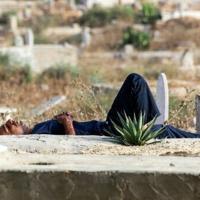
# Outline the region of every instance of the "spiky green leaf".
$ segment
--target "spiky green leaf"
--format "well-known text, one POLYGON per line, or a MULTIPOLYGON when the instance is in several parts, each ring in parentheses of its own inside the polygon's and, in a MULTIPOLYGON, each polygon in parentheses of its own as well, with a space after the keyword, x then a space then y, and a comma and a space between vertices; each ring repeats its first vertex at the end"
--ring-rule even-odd
POLYGON ((114 135, 112 134, 119 142, 124 144, 127 145, 143 145, 149 141, 150 140, 155 138, 160 134, 161 134, 164 128, 164 127, 158 130, 154 131, 152 131, 152 128, 155 123, 156 119, 156 117, 155 117, 149 122, 145 124, 144 122, 145 118, 145 114, 141 114, 143 113, 141 112, 138 119, 137 119, 135 114, 133 115, 133 119, 125 113, 124 113, 123 117, 122 115, 118 113, 118 116, 120 121, 120 125, 119 125, 112 121, 113 126, 117 132, 119 136, 114 135))

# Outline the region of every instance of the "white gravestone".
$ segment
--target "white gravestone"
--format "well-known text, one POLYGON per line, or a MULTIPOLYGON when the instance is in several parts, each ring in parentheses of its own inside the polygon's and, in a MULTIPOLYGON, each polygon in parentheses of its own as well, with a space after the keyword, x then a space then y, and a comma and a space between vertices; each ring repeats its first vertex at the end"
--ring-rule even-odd
POLYGON ((158 79, 157 83, 156 98, 156 102, 159 110, 161 114, 157 119, 156 122, 156 124, 162 124, 166 121, 168 120, 169 114, 169 95, 168 84, 166 76, 164 73, 161 73, 158 79))
POLYGON ((14 44, 16 47, 20 47, 24 45, 24 41, 22 36, 18 35, 15 35, 14 40, 14 44))
POLYGON ((125 45, 124 50, 125 55, 129 57, 133 56, 134 52, 134 48, 133 45, 125 45))
POLYGON ((83 29, 82 36, 82 40, 81 47, 84 48, 88 47, 90 45, 91 41, 91 36, 89 27, 84 27, 83 29))
POLYGON ((193 69, 194 67, 194 59, 193 52, 191 50, 187 49, 188 50, 185 50, 181 58, 181 65, 182 69, 193 69))
POLYGON ((31 19, 32 15, 32 12, 31 7, 27 6, 24 10, 24 14, 23 12, 24 16, 24 18, 27 19, 31 19))
POLYGON ((27 45, 32 48, 34 45, 34 34, 32 30, 33 29, 28 29, 26 34, 25 39, 26 45, 27 45))

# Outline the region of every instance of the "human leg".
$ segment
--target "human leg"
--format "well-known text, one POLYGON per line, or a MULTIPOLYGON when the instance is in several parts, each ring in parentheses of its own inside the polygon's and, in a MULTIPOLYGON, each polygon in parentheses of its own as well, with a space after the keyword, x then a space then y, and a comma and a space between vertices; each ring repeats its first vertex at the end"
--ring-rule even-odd
POLYGON ((156 116, 160 115, 160 113, 158 109, 155 101, 147 83, 142 76, 134 73, 133 73, 128 76, 124 82, 113 103, 110 110, 109 111, 107 116, 107 120, 110 126, 112 126, 111 120, 118 124, 120 124, 119 119, 117 113, 120 113, 122 116, 125 113, 132 118, 135 114, 137 119, 141 112, 146 115, 145 116, 145 122, 148 122, 156 116))

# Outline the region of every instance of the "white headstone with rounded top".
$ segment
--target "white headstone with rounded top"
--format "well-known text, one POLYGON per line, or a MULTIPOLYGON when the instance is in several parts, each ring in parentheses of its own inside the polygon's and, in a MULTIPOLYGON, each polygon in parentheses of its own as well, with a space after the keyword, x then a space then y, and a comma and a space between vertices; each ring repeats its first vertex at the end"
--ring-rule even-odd
POLYGON ((157 105, 159 110, 161 114, 157 119, 156 122, 156 124, 162 124, 166 121, 168 120, 169 114, 169 95, 168 84, 166 76, 164 73, 161 73, 158 79, 157 83, 156 100, 157 105))

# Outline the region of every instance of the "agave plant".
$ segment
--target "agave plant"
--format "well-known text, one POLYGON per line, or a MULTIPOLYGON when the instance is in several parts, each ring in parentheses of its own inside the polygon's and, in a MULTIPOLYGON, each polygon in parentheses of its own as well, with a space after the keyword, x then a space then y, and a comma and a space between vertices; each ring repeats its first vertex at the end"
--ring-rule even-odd
POLYGON ((125 112, 124 117, 118 113, 119 118, 121 125, 121 126, 118 125, 112 121, 113 125, 115 129, 118 133, 119 134, 118 136, 111 134, 121 143, 127 145, 143 145, 147 143, 150 140, 155 138, 162 133, 164 127, 159 129, 155 131, 152 130, 152 128, 155 123, 157 117, 155 117, 149 122, 145 124, 144 122, 145 116, 145 115, 141 113, 139 116, 138 120, 134 114, 134 116, 132 120, 125 112))

